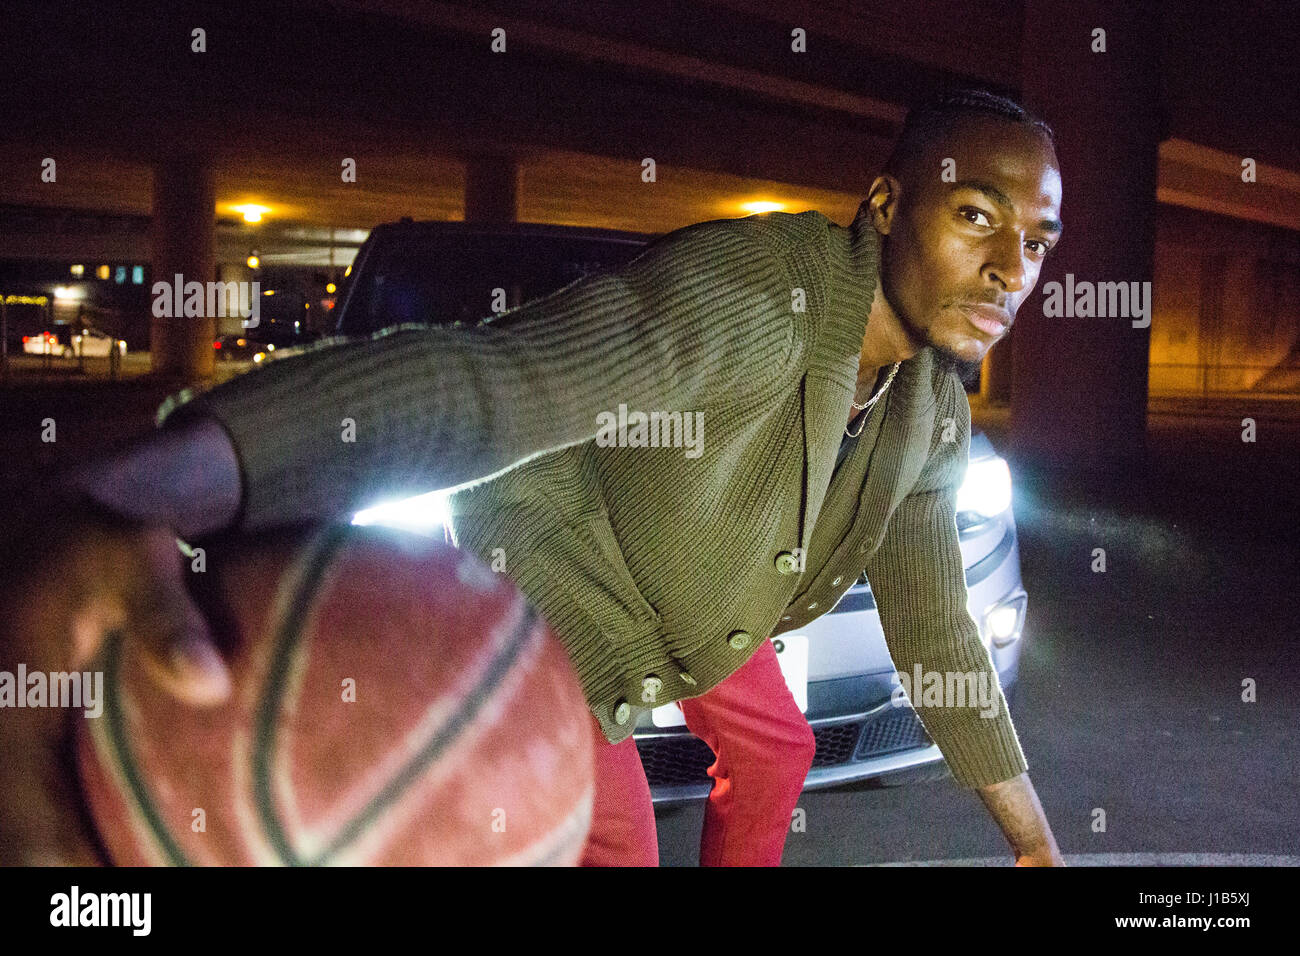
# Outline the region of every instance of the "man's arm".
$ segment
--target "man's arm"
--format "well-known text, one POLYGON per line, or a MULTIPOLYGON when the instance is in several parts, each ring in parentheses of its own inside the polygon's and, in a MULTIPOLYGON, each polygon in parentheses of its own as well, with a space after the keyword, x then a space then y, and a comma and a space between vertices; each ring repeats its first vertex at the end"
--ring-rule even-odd
POLYGON ((170 529, 185 538, 195 538, 230 527, 238 513, 241 493, 241 479, 236 452, 226 431, 212 418, 196 416, 133 440, 98 459, 77 464, 59 477, 60 490, 75 497, 88 498, 125 518, 170 529))
POLYGON ((1018 866, 1057 866, 1065 864, 1028 774, 1024 773, 1007 781, 979 788, 980 797, 1002 830, 1014 852, 1018 866))
POLYGON ((754 235, 757 221, 729 220, 688 227, 668 235, 619 270, 596 274, 487 322, 456 326, 398 326, 364 339, 328 342, 254 370, 177 406, 184 418, 197 414, 218 422, 231 439, 242 477, 238 526, 246 530, 342 515, 378 501, 475 483, 546 452, 588 440, 597 433, 596 415, 625 403, 634 409, 695 410, 728 396, 742 398, 771 385, 789 366, 795 347, 788 278, 781 264, 754 235))
MULTIPOLYGON (((209 641, 205 622, 185 593, 179 552, 170 531, 188 538, 234 529, 245 531, 343 517, 368 503, 476 482, 538 455, 594 437, 598 412, 615 410, 619 403, 646 410, 687 411, 777 388, 798 359, 789 279, 777 246, 759 234, 760 219, 700 223, 665 236, 620 270, 592 275, 500 317, 467 327, 395 327, 364 339, 328 341, 196 396, 184 391, 162 406, 159 429, 62 478, 74 499, 57 510, 78 515, 86 497, 121 521, 104 523, 102 535, 73 534, 106 570, 94 579, 96 595, 76 602, 73 627, 61 629, 88 656, 115 621, 129 621, 168 687, 196 702, 216 702, 229 692, 228 677, 209 641)), ((49 556, 46 586, 65 577, 77 587, 74 563, 49 556)))
POLYGON ((925 705, 920 688, 910 688, 909 698, 930 737, 940 747, 959 786, 977 788, 1013 779, 1028 770, 995 670, 967 608, 964 569, 958 543, 951 492, 942 490, 913 492, 899 506, 891 518, 884 539, 866 569, 890 654, 898 672, 911 678, 919 664, 923 674, 937 673, 944 686, 957 679, 987 690, 989 696, 982 705, 978 698, 956 706, 950 700, 925 705))
POLYGON ((928 734, 941 749, 958 785, 977 790, 1020 859, 1060 858, 1027 774, 1027 763, 1009 715, 996 671, 967 608, 965 574, 956 525, 955 496, 967 469, 969 448, 969 405, 947 388, 937 418, 940 425, 949 414, 956 420, 958 441, 943 442, 943 427, 937 428, 930 458, 916 485, 892 515, 884 539, 866 568, 891 656, 900 673, 914 675, 918 663, 923 673, 937 672, 946 688, 952 680, 987 689, 990 696, 956 706, 955 700, 926 705, 920 688, 912 688, 909 697, 928 734))

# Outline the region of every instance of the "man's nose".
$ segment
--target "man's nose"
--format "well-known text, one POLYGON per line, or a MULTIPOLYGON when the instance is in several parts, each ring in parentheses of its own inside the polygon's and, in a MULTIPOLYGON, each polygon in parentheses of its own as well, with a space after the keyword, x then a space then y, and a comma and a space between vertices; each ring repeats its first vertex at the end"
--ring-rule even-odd
POLYGON ((1024 289, 1028 278, 1028 272, 1023 252, 1022 242, 1019 237, 1012 237, 998 243, 990 259, 984 268, 984 276, 987 281, 995 283, 1005 292, 1016 293, 1024 289))

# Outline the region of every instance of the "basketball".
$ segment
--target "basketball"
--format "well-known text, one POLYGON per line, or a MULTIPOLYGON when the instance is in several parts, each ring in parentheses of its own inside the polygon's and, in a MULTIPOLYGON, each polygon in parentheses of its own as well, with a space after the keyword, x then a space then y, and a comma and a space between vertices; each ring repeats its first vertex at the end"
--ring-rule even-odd
POLYGON ((232 674, 230 700, 215 708, 192 707, 170 697, 147 678, 136 641, 114 634, 103 653, 104 705, 100 717, 77 720, 76 752, 83 796, 104 850, 114 864, 133 865, 572 865, 581 855, 591 814, 593 783, 591 718, 565 651, 510 579, 446 544, 379 528, 338 526, 325 530, 216 543, 203 556, 202 605, 232 674))

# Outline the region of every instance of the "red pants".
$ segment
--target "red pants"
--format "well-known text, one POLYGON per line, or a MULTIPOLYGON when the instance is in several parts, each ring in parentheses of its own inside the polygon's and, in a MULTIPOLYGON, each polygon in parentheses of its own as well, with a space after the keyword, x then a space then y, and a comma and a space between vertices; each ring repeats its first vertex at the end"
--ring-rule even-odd
MULTIPOLYGON (((701 866, 777 865, 815 748, 812 731, 785 683, 771 642, 766 639, 745 665, 705 695, 681 702, 689 730, 708 744, 717 758, 707 772, 714 780, 707 806, 701 842, 701 866)), ((584 866, 658 866, 658 845, 649 787, 635 744, 630 738, 617 745, 608 744, 593 717, 596 746, 596 786, 592 824, 582 862, 584 866)))

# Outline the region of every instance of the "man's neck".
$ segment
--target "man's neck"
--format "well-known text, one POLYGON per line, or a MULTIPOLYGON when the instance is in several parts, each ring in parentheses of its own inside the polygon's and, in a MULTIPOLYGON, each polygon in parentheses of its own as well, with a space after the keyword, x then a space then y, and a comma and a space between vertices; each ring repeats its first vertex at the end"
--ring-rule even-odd
POLYGON ((926 344, 914 337, 913 333, 897 314, 886 298, 881 280, 878 276, 860 355, 856 394, 854 401, 861 405, 869 398, 881 368, 913 357, 926 344))
POLYGON ((881 367, 912 358, 926 344, 899 316, 886 297, 881 279, 878 277, 864 336, 860 364, 862 368, 881 367))

